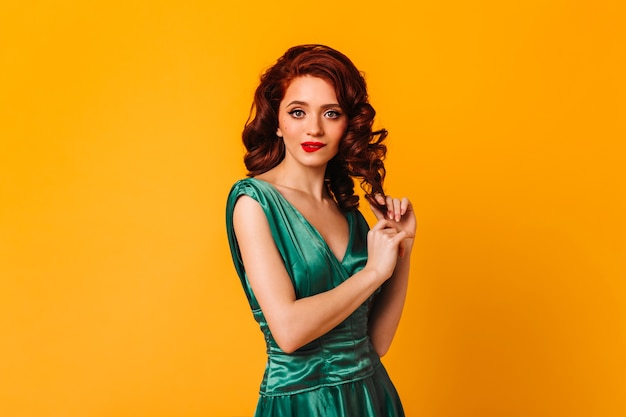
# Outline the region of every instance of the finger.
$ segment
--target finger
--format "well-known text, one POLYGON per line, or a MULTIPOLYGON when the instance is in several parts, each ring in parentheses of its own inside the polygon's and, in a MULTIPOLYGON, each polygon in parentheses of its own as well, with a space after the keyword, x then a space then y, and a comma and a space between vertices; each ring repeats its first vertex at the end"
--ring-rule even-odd
POLYGON ((386 212, 387 218, 392 219, 394 218, 393 202, 393 198, 391 196, 387 196, 386 198, 386 202, 385 202, 387 209, 387 214, 386 212))
POLYGON ((386 200, 387 206, 387 215, 390 220, 400 221, 402 213, 401 210, 401 201, 397 198, 393 198, 388 195, 386 200))
POLYGON ((383 217, 384 218, 380 219, 379 220, 371 229, 372 231, 377 230, 381 230, 392 227, 392 224, 387 220, 383 217))
POLYGON ((380 233, 391 237, 395 236, 398 232, 397 229, 390 227, 380 230, 380 233))
POLYGON ((406 213, 410 206, 410 202, 407 197, 403 197, 401 201, 401 213, 402 215, 406 214, 406 213))
POLYGON ((402 241, 406 239, 413 239, 415 238, 415 234, 405 230, 401 230, 403 231, 398 231, 398 233, 392 238, 402 241))
POLYGON ((385 216, 377 207, 370 203, 370 208, 377 220, 381 220, 385 218, 385 216))
POLYGON ((407 238, 409 238, 409 234, 405 231, 401 231, 391 238, 392 242, 397 245, 400 246, 402 241, 407 238))
POLYGON ((402 212, 401 203, 400 199, 396 199, 398 198, 394 199, 394 218, 396 222, 399 222, 401 219, 403 213, 402 212))
POLYGON ((380 206, 384 206, 384 199, 382 199, 382 204, 379 200, 383 197, 379 194, 375 195, 377 196, 367 196, 366 198, 369 204, 371 210, 377 219, 378 220, 384 219, 386 217, 379 207, 380 206))

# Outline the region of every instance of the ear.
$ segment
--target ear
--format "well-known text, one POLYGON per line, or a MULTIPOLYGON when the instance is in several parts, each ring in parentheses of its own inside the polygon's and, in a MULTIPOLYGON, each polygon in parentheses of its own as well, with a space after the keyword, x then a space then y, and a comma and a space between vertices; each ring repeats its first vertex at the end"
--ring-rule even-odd
POLYGON ((283 136, 282 132, 280 128, 277 128, 276 135, 280 138, 284 137, 283 136))

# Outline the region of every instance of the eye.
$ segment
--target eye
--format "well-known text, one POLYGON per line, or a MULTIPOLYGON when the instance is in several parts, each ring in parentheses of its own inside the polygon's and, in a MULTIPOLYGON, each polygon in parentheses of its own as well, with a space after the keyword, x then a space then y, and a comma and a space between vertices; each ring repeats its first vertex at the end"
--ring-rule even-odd
POLYGON ((291 116, 297 119, 303 118, 305 114, 303 110, 299 109, 295 109, 288 112, 291 116))
POLYGON ((335 110, 330 110, 325 113, 325 116, 332 119, 336 119, 340 117, 341 115, 341 113, 339 111, 335 110))

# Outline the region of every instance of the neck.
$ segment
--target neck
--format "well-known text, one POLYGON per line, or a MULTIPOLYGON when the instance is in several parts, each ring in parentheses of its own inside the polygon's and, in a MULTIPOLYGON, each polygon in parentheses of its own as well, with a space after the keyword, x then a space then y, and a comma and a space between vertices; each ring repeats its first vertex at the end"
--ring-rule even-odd
POLYGON ((324 184, 325 167, 308 168, 298 167, 298 169, 287 167, 284 161, 272 170, 271 181, 276 185, 296 190, 309 195, 319 200, 323 200, 327 196, 324 184))

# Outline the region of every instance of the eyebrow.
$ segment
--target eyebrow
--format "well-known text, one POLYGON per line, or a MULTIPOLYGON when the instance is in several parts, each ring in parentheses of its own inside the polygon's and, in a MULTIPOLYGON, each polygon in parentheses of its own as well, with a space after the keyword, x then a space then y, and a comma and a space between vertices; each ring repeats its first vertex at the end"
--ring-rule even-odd
MULTIPOLYGON (((310 105, 306 102, 295 100, 286 105, 286 107, 289 107, 295 105, 306 106, 310 105)), ((341 108, 340 104, 335 103, 331 103, 333 104, 325 104, 320 107, 324 109, 333 108, 338 107, 336 108, 341 108)))

